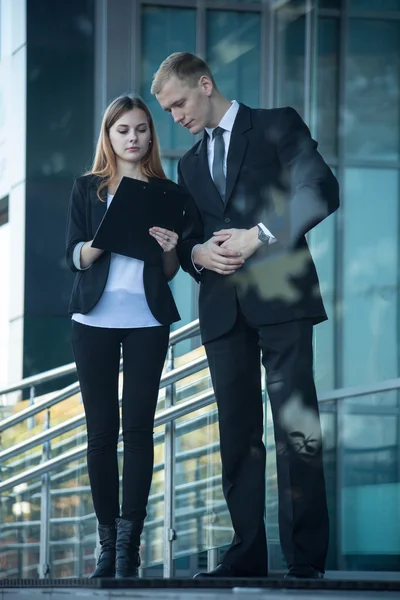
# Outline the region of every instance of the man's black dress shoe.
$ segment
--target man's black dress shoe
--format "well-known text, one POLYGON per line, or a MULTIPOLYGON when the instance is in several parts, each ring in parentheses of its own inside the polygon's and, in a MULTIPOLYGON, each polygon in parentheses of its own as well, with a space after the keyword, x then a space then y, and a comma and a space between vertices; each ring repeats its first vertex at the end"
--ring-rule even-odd
POLYGON ((289 579, 320 579, 324 578, 324 574, 320 571, 312 566, 308 565, 293 565, 289 567, 289 571, 285 574, 284 578, 289 579))
POLYGON ((254 577, 254 575, 251 575, 241 570, 236 568, 236 567, 219 564, 215 569, 209 572, 201 572, 196 574, 193 578, 208 578, 217 577, 221 578, 244 577, 254 577))

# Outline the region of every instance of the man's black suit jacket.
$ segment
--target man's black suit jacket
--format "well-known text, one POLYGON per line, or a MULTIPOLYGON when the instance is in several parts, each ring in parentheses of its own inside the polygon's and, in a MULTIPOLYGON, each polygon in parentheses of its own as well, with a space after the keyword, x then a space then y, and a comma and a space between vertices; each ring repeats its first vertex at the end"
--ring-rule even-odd
MULTIPOLYGON (((71 270, 76 273, 70 300, 69 312, 86 314, 97 304, 104 290, 107 281, 110 265, 111 256, 110 252, 105 252, 93 263, 89 269, 78 271, 73 263, 73 252, 77 243, 92 240, 106 211, 107 205, 105 188, 103 195, 103 201, 98 200, 97 191, 102 179, 92 174, 76 178, 71 195, 66 228, 66 261, 71 270)), ((163 325, 168 325, 181 319, 176 306, 160 260, 160 265, 144 264, 143 279, 146 299, 153 316, 163 325)))
POLYGON ((312 139, 308 128, 293 108, 269 109, 253 109, 241 104, 231 134, 227 163, 226 199, 224 204, 210 176, 207 154, 207 134, 183 156, 178 165, 178 182, 187 190, 192 200, 186 207, 184 234, 177 248, 182 268, 200 282, 199 309, 200 322, 203 344, 228 332, 235 323, 238 303, 245 316, 256 326, 266 325, 307 318, 317 323, 327 318, 321 297, 317 273, 304 235, 339 207, 339 189, 337 180, 317 150, 317 143, 312 139), (253 228, 259 221, 263 223, 277 239, 276 243, 262 247, 233 275, 224 276, 205 269, 199 274, 193 267, 191 255, 194 246, 210 239, 215 231, 226 228, 253 228))

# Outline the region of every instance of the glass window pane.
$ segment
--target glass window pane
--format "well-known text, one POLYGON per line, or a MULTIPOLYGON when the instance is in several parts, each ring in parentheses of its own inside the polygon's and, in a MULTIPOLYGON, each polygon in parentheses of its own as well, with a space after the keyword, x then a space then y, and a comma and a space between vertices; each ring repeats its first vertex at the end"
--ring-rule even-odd
POLYGON ((349 0, 349 10, 362 10, 383 12, 388 11, 393 11, 400 10, 400 0, 385 0, 381 1, 377 0, 349 0))
POLYGON ((0 266, 0 280, 2 284, 3 291, 0 295, 0 387, 6 387, 9 380, 9 371, 8 373, 10 348, 9 339, 9 313, 10 299, 11 255, 11 238, 10 223, 7 222, 0 226, 0 255, 2 259, 0 266))
POLYGON ((336 156, 337 152, 338 106, 338 57, 339 35, 339 23, 338 19, 328 18, 320 18, 318 22, 317 61, 316 84, 316 138, 320 145, 320 149, 323 155, 332 156, 336 156))
POLYGON ((347 386, 377 382, 398 376, 398 264, 399 172, 390 170, 370 169, 352 169, 347 170, 345 178, 344 200, 342 208, 344 228, 344 286, 342 312, 343 324, 343 347, 342 351, 343 385, 347 386))
MULTIPOLYGON (((185 273, 181 268, 170 284, 170 286, 181 317, 181 320, 171 326, 171 330, 177 329, 197 318, 198 314, 197 303, 197 285, 192 278, 185 273)), ((167 177, 177 182, 177 165, 178 161, 174 159, 163 159, 162 164, 167 177)), ((177 348, 177 356, 190 351, 192 348, 192 340, 186 340, 179 344, 177 348)))
MULTIPOLYGON (((235 3, 250 4, 259 4, 264 1, 262 0, 235 0, 235 3)), ((228 5, 232 5, 232 0, 219 0, 219 5, 223 5, 224 4, 228 5)), ((212 1, 210 4, 212 5, 212 1)))
POLYGON ((318 272, 323 300, 328 316, 328 320, 314 328, 314 363, 316 387, 318 392, 330 390, 335 388, 335 347, 334 343, 335 337, 335 275, 334 271, 335 261, 335 223, 336 215, 331 215, 309 233, 309 247, 318 272))
POLYGON ((400 23, 393 21, 376 21, 356 19, 349 19, 349 54, 347 64, 347 98, 345 131, 348 156, 387 160, 398 160, 400 156, 400 83, 399 79, 400 61, 400 23))
MULTIPOLYGON (((171 325, 171 330, 175 330, 189 323, 198 317, 197 296, 198 292, 197 285, 192 278, 187 275, 181 268, 170 283, 170 286, 181 317, 181 320, 171 325)), ((177 183, 177 168, 178 160, 163 158, 162 163, 166 176, 177 183)), ((176 355, 179 356, 191 350, 193 346, 193 339, 187 339, 176 346, 176 355)))
POLYGON ((345 414, 341 430, 341 438, 343 446, 343 487, 341 491, 342 520, 341 535, 343 562, 343 568, 351 570, 372 570, 379 565, 379 570, 391 570, 397 568, 400 552, 400 514, 398 509, 399 489, 399 417, 395 415, 382 415, 378 413, 366 415, 345 414))
POLYGON ((141 95, 148 105, 153 115, 162 150, 169 148, 177 148, 188 149, 193 145, 194 139, 190 132, 174 123, 170 115, 162 110, 157 100, 150 92, 153 75, 163 60, 171 53, 184 50, 195 54, 196 18, 195 10, 157 7, 143 7, 142 14, 142 82, 141 95))
POLYGON ((275 53, 276 67, 276 104, 279 106, 291 106, 297 110, 300 114, 303 114, 304 106, 304 78, 305 56, 305 18, 303 17, 293 20, 287 12, 280 11, 277 15, 277 36, 275 53))
POLYGON ((207 59, 221 93, 231 100, 235 99, 253 107, 258 107, 260 102, 260 15, 256 13, 243 13, 223 11, 208 11, 207 16, 207 59))
POLYGON ((324 470, 328 507, 330 526, 330 537, 326 568, 329 570, 337 569, 337 515, 338 511, 336 498, 337 482, 337 417, 334 403, 325 402, 320 404, 322 432, 323 438, 323 450, 324 470))
POLYGON ((171 159, 163 157, 162 160, 162 166, 167 177, 168 178, 175 182, 177 182, 177 168, 178 160, 176 159, 171 159))
POLYGON ((342 5, 342 0, 319 0, 318 4, 319 8, 321 8, 340 9, 342 5))

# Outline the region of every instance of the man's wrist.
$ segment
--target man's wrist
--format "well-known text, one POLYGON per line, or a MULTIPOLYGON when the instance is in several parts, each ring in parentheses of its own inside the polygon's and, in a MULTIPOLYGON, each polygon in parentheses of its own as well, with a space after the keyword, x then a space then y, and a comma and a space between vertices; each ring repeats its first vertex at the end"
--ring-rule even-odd
POLYGON ((250 244, 252 248, 254 251, 261 247, 263 243, 259 238, 258 236, 259 230, 257 225, 247 231, 249 231, 250 244))
POLYGON ((204 267, 201 263, 201 252, 202 244, 196 244, 192 249, 192 262, 197 271, 200 272, 204 267))

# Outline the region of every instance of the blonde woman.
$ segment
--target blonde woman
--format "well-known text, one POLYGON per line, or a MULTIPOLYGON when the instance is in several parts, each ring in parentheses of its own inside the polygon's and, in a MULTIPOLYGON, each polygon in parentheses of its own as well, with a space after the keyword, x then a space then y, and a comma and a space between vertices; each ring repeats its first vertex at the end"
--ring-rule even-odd
POLYGON ((159 265, 148 264, 138 260, 96 249, 90 244, 122 177, 131 177, 151 185, 162 180, 179 195, 179 187, 167 180, 161 165, 159 147, 152 117, 148 108, 139 97, 123 96, 114 100, 105 111, 92 170, 75 181, 71 196, 67 225, 66 256, 68 265, 76 274, 70 305, 72 317, 72 343, 86 416, 88 445, 87 453, 88 469, 95 512, 98 520, 101 551, 97 566, 91 577, 138 577, 139 547, 153 471, 153 425, 160 379, 168 346, 170 324, 180 319, 168 283, 177 272, 179 265, 175 249, 178 239, 177 233, 154 226, 149 232, 163 249, 159 265), (121 348, 124 362, 124 375, 122 401, 122 426, 124 447, 122 507, 120 512, 117 449, 119 430, 118 377, 121 348))

